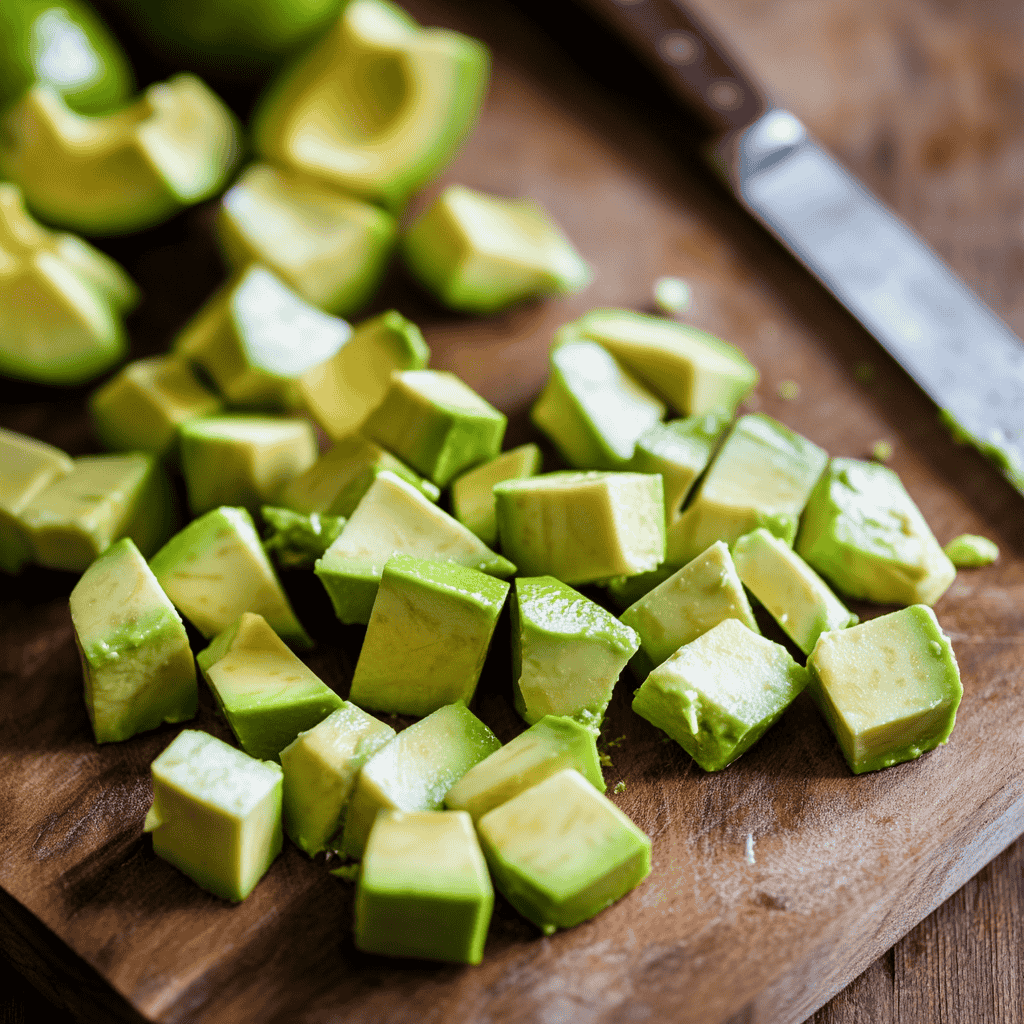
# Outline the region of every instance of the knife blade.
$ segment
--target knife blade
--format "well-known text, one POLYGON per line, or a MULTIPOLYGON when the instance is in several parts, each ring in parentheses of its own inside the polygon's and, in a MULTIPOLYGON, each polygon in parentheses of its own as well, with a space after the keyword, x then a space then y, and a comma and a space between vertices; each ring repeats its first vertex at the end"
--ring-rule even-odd
POLYGON ((897 360, 936 405, 957 442, 974 444, 1024 495, 1024 343, 970 290, 923 240, 818 144, 791 112, 775 107, 711 31, 677 0, 581 0, 648 62, 672 94, 700 118, 710 135, 705 155, 741 205, 787 248, 897 360))

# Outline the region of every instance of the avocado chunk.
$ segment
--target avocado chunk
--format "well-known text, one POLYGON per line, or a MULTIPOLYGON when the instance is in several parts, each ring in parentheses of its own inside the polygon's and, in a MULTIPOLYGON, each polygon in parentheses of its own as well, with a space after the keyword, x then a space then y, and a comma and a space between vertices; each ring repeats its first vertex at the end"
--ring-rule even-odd
POLYGON ((199 517, 172 537, 150 560, 150 566, 165 592, 181 613, 209 640, 235 623, 244 612, 251 611, 263 616, 275 633, 294 646, 308 649, 312 642, 298 621, 262 546, 251 517, 245 509, 222 507, 199 517))
POLYGON ((796 536, 800 516, 828 461, 827 453, 812 442, 764 414, 751 414, 736 421, 700 484, 690 505, 668 532, 666 561, 674 565, 683 565, 717 540, 722 540, 731 546, 743 534, 763 526, 791 546, 796 536))
POLYGON ((383 955, 475 964, 481 962, 495 897, 489 875, 469 814, 458 811, 382 811, 377 817, 368 840, 358 880, 354 916, 354 943, 359 950, 383 955))
POLYGON ((602 583, 611 604, 621 612, 628 608, 678 571, 676 567, 663 564, 653 570, 635 575, 614 577, 602 583))
POLYGON ((494 485, 508 479, 520 479, 535 475, 541 470, 541 453, 536 444, 529 443, 506 452, 487 462, 468 471, 454 480, 451 490, 452 514, 486 544, 492 547, 498 542, 496 506, 493 490, 494 485))
POLYGON ((20 185, 30 208, 44 220, 88 235, 113 235, 133 232, 161 223, 178 212, 217 193, 229 174, 239 154, 237 125, 230 111, 197 77, 181 73, 165 82, 150 86, 138 100, 121 110, 98 116, 77 115, 51 86, 34 85, 9 109, 3 119, 4 138, 0 138, 0 175, 20 185))
POLYGON ((368 302, 380 282, 398 235, 394 218, 382 209, 340 192, 298 172, 261 163, 251 164, 222 198, 217 221, 218 240, 230 266, 238 272, 253 264, 262 264, 309 303, 337 316, 349 316, 368 302))
POLYGON ((674 739, 707 772, 723 769, 750 748, 782 714, 808 682, 808 671, 796 663, 785 648, 753 632, 737 620, 730 617, 682 648, 649 674, 634 696, 633 710, 674 739))
POLYGON ((221 505, 243 506, 252 511, 276 499, 285 485, 312 466, 318 457, 318 444, 314 427, 306 419, 233 414, 189 419, 180 427, 180 459, 191 512, 199 515, 221 505))
POLYGON ((282 771, 278 764, 259 761, 208 734, 184 729, 151 765, 154 799, 143 828, 152 834, 153 850, 204 889, 231 902, 240 902, 250 894, 282 849, 282 771))
POLYGON ((279 760, 280 752, 302 732, 311 728, 342 706, 343 700, 313 673, 285 644, 261 615, 247 612, 196 656, 200 669, 230 727, 246 753, 261 760, 279 760))
POLYGON ((364 422, 364 433, 397 455, 442 489, 454 478, 473 466, 496 457, 500 451, 507 423, 506 417, 452 373, 425 369, 399 372, 392 374, 391 384, 381 403, 364 422))
POLYGON ((822 634, 808 660, 811 679, 809 692, 835 736, 851 771, 858 774, 914 759, 948 740, 963 692, 955 655, 931 608, 920 603, 847 629, 822 634))
POLYGON ((85 704, 97 743, 120 741, 168 722, 175 723, 193 718, 197 710, 197 687, 194 661, 183 623, 134 543, 127 537, 112 545, 89 566, 70 594, 70 610, 83 670, 85 704))
POLYGON ((451 561, 435 562, 396 553, 386 562, 352 681, 350 700, 361 707, 387 713, 423 716, 458 700, 468 704, 473 698, 496 624, 509 589, 508 583, 451 561))
POLYGON ((50 568, 80 573, 116 540, 129 536, 145 556, 151 554, 170 534, 172 519, 169 483, 158 461, 151 454, 131 453, 81 457, 74 460, 72 471, 55 479, 23 506, 18 517, 32 548, 34 562, 50 568))
POLYGON ((933 605, 955 579, 956 569, 938 544, 925 520, 895 472, 880 464, 842 458, 833 459, 808 500, 795 550, 845 596, 884 603, 933 605))
POLYGON ((489 69, 489 53, 480 42, 450 30, 421 29, 409 15, 385 0, 352 0, 335 23, 307 54, 275 80, 253 116, 253 132, 256 149, 268 161, 289 166, 320 179, 341 190, 395 210, 448 163, 473 128, 486 87, 489 69))
POLYGON ((266 528, 263 547, 280 568, 312 568, 316 560, 321 557, 339 535, 346 521, 344 517, 324 515, 315 512, 307 514, 298 513, 286 508, 263 506, 260 512, 266 528))
POLYGON ((198 366, 213 382, 227 402, 238 407, 273 410, 296 410, 302 406, 300 380, 303 374, 332 357, 350 337, 350 325, 308 304, 264 267, 252 265, 213 296, 174 341, 175 352, 198 366))
POLYGON ((333 441, 340 441, 360 429, 369 415, 383 400, 391 385, 392 374, 396 371, 424 369, 429 361, 430 351, 418 327, 395 310, 389 310, 357 325, 348 340, 333 357, 308 370, 301 378, 299 387, 304 407, 333 441))
POLYGON ((407 230, 402 239, 402 254, 414 277, 447 307, 476 314, 490 314, 522 300, 553 294, 570 294, 586 287, 593 278, 589 267, 544 209, 531 199, 508 199, 479 192, 460 185, 449 185, 407 230))
POLYGON ((857 623, 858 617, 847 609, 821 578, 798 554, 782 541, 764 529, 759 529, 736 540, 733 556, 740 579, 805 655, 809 655, 822 632, 845 628, 857 623))
POLYGON ((158 355, 132 361, 90 396, 89 407, 94 430, 101 443, 109 450, 122 451, 141 450, 163 457, 177 452, 178 429, 187 419, 219 413, 222 405, 220 398, 202 384, 186 361, 173 355, 158 355))
POLYGON ((395 730, 345 700, 340 707, 312 728, 301 733, 279 753, 284 774, 283 789, 284 828, 288 836, 310 857, 330 847, 334 838, 343 826, 345 813, 358 773, 365 762, 396 735, 395 730))
POLYGON ((515 573, 514 564, 486 547, 476 536, 424 496, 420 491, 390 472, 382 471, 376 478, 346 523, 341 534, 315 565, 315 572, 327 591, 337 616, 343 624, 368 623, 385 563, 396 552, 437 561, 450 561, 503 579, 515 573))
POLYGON ((485 814, 477 823, 479 837, 497 888, 515 908, 548 935, 588 920, 635 888, 651 871, 651 840, 630 819, 571 767, 559 772, 485 814))
POLYGON ((996 561, 999 555, 998 546, 990 539, 980 535, 970 534, 961 534, 944 546, 943 551, 952 562, 956 568, 976 568, 988 565, 996 561))
POLYGON ((596 342, 611 353, 629 372, 666 401, 683 417, 721 410, 731 415, 742 400, 752 391, 758 380, 757 371, 738 348, 697 328, 672 320, 621 309, 595 309, 562 329, 565 335, 596 342))
POLYGON ((66 453, 52 446, 23 434, 0 428, 0 569, 9 573, 15 573, 34 556, 30 534, 20 520, 20 514, 36 495, 55 480, 72 472, 75 464, 66 453))
POLYGON ((690 643, 726 619, 736 619, 754 633, 761 633, 726 543, 718 541, 630 606, 620 617, 622 622, 636 631, 640 645, 630 664, 637 678, 642 680, 649 672, 672 656, 681 647, 690 643))
POLYGON ((597 735, 620 672, 640 645, 636 633, 606 610, 551 576, 515 579, 511 607, 512 674, 516 710, 530 725, 549 715, 568 716, 576 719, 597 735))
POLYGON ((475 821, 491 810, 566 768, 575 769, 601 793, 606 789, 593 732, 572 718, 548 715, 469 770, 451 789, 444 800, 448 808, 467 811, 475 821))
POLYGON ((377 813, 381 808, 405 811, 442 810, 445 796, 456 782, 474 765, 502 746, 490 729, 461 703, 457 702, 443 707, 405 729, 366 762, 359 774, 348 806, 343 836, 343 852, 352 858, 361 857, 377 813))
POLYGON ((500 545, 524 575, 551 575, 565 583, 580 584, 594 582, 621 575, 629 576, 655 570, 664 560, 665 533, 663 487, 660 475, 592 471, 547 473, 525 479, 504 481, 494 486, 500 545))

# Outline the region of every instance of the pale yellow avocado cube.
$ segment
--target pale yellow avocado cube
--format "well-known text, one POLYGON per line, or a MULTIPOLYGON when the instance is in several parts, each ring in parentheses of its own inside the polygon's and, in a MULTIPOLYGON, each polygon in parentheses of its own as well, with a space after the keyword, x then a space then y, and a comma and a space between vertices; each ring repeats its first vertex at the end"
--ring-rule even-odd
POLYGON ((498 539, 497 515, 493 487, 504 480, 525 478, 538 474, 541 466, 541 453, 536 444, 529 443, 506 452, 456 478, 451 487, 451 502, 453 515, 489 546, 495 546, 498 539))

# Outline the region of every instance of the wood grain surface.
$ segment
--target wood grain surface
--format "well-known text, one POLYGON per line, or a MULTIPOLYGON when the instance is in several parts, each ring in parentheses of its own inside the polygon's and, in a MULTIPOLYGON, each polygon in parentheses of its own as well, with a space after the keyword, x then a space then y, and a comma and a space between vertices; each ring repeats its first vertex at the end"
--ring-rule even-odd
MULTIPOLYGON (((596 304, 648 308, 653 278, 678 273, 694 288, 693 322, 740 344, 762 372, 754 404, 838 454, 864 457, 877 439, 892 442, 896 467, 942 542, 965 530, 993 536, 1004 552, 997 566, 961 574, 936 609, 960 661, 966 695, 951 742, 914 763, 854 779, 809 701, 801 698, 759 746, 722 774, 709 776, 628 709, 629 680, 619 686, 605 732, 613 763, 606 777, 627 787, 615 800, 654 838, 654 872, 640 888, 593 922, 545 939, 499 901, 484 963, 476 970, 390 962, 356 953, 349 938, 352 891, 290 846, 248 901, 232 908, 206 895, 153 855, 140 827, 149 799, 148 764, 175 733, 169 728, 99 749, 89 735, 66 601, 73 578, 35 570, 4 584, 0 620, 0 844, 0 946, 35 984, 88 1020, 363 1020, 799 1022, 901 1021, 1019 1020, 1021 915, 1024 814, 1024 742, 1018 722, 1023 695, 1024 538, 1020 499, 972 453, 953 445, 908 379, 807 275, 738 212, 697 162, 686 131, 639 69, 600 38, 550 23, 551 5, 523 4, 542 30, 512 6, 417 0, 407 6, 422 20, 483 36, 496 52, 493 85, 479 129, 443 179, 543 201, 597 268, 595 285, 581 297, 529 305, 487 321, 445 315, 395 271, 375 309, 395 304, 424 327, 438 366, 455 370, 511 415, 510 444, 531 436, 525 414, 546 373, 546 348, 554 327, 596 304), (782 380, 798 381, 799 399, 779 398, 782 380), (884 953, 953 892, 954 898, 884 953)), ((1009 3, 872 0, 853 6, 833 0, 723 0, 700 7, 774 95, 925 236, 1016 330, 1024 330, 1021 175, 1024 132, 1021 12, 1009 3)), ((160 350, 220 278, 207 206, 143 237, 112 244, 144 287, 148 300, 132 321, 133 354, 160 350)), ((81 405, 86 392, 3 386, 2 422, 78 453, 95 449, 81 405)), ((344 695, 360 635, 337 627, 317 586, 298 576, 288 583, 319 644, 309 664, 344 695)), ((506 740, 519 728, 510 707, 507 656, 498 639, 476 710, 506 740)), ((9 1019, 31 1019, 31 995, 0 1002, 9 1019)), ((196 724, 225 737, 208 699, 196 724)))

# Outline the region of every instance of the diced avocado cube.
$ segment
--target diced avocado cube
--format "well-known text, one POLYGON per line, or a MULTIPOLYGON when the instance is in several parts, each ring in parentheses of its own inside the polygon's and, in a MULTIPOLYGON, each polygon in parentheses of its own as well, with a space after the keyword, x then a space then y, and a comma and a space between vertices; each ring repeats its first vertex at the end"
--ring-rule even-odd
POLYGON ((85 704, 97 743, 120 741, 168 722, 175 723, 193 718, 197 710, 197 688, 195 666, 184 625, 133 542, 127 537, 113 544, 89 566, 70 594, 70 610, 83 670, 85 704))
POLYGON ((264 267, 257 265, 247 268, 212 297, 178 335, 174 343, 175 353, 197 365, 212 381, 229 404, 244 408, 291 411, 302 406, 301 376, 331 358, 350 337, 350 325, 308 304, 264 267))
POLYGON ((653 571, 664 561, 665 529, 663 487, 660 475, 592 471, 547 473, 525 479, 503 481, 494 487, 501 549, 515 562, 523 575, 551 575, 565 583, 578 584, 594 582, 621 575, 630 576, 653 571))
POLYGON ((261 615, 246 612, 197 656, 199 667, 231 729, 246 753, 261 760, 279 760, 280 752, 301 733, 318 724, 343 704, 342 699, 324 683, 286 646, 261 615))
POLYGON ((346 520, 339 516, 322 515, 315 512, 307 514, 299 513, 286 508, 262 506, 261 515, 267 528, 263 543, 264 548, 280 568, 312 568, 316 560, 320 558, 340 534, 346 520))
POLYGON ((531 410, 532 422, 547 435, 570 465, 578 469, 624 470, 633 458, 637 440, 645 430, 662 419, 666 411, 664 404, 621 368, 613 356, 596 343, 559 332, 550 351, 550 373, 544 389, 531 410))
POLYGON ((988 565, 996 561, 999 556, 999 549, 995 542, 984 536, 972 534, 963 534, 956 537, 944 546, 943 551, 952 562, 956 568, 976 568, 988 565))
POLYGON ((303 405, 329 436, 339 442, 360 429, 369 415, 382 402, 390 387, 392 374, 397 371, 424 369, 429 361, 430 351, 418 327, 395 310, 389 310, 357 325, 349 339, 333 357, 308 370, 298 383, 303 405))
POLYGON ((441 488, 467 469, 498 456, 507 423, 506 417, 451 372, 424 369, 393 373, 390 387, 381 403, 369 416, 364 425, 366 435, 389 449, 441 488))
POLYGON ((423 716, 456 701, 471 702, 509 586, 503 581, 451 561, 437 562, 395 553, 385 565, 352 682, 350 700, 361 707, 393 714, 423 716))
POLYGON ((37 493, 20 511, 19 520, 30 540, 34 561, 49 568, 81 572, 116 540, 126 536, 133 540, 143 554, 148 556, 164 541, 170 531, 172 516, 168 481, 155 456, 136 452, 76 458, 71 472, 56 479, 37 493))
POLYGON ((451 501, 453 516, 466 526, 486 544, 492 547, 497 544, 498 536, 495 498, 493 494, 493 485, 508 479, 520 479, 535 475, 540 471, 541 453, 536 444, 528 443, 504 453, 456 478, 451 487, 451 501))
POLYGON ((282 771, 278 764, 259 761, 206 733, 184 729, 151 765, 154 801, 145 821, 145 830, 151 833, 155 853, 179 869, 201 887, 222 898, 238 903, 250 894, 282 849, 282 771))
POLYGON ((460 702, 443 707, 405 729, 366 762, 359 774, 347 810, 343 838, 343 852, 354 859, 361 856, 376 815, 381 808, 406 811, 442 810, 445 795, 470 768, 502 746, 490 729, 460 702))
POLYGON ((476 536, 429 500, 418 490, 389 471, 382 471, 376 478, 345 525, 341 534, 315 566, 315 571, 328 593, 337 616, 343 624, 368 623, 385 563, 396 552, 438 561, 451 561, 504 579, 515 572, 514 564, 487 548, 476 536))
POLYGON ((551 576, 515 579, 511 607, 512 674, 516 710, 531 725, 550 715, 573 717, 597 734, 620 672, 640 645, 636 633, 607 611, 551 576))
POLYGON ((926 521, 895 472, 880 464, 842 458, 833 459, 808 500, 796 546, 797 552, 845 596, 884 603, 933 605, 955 579, 956 568, 939 546, 926 521))
POLYGON ((274 501, 289 482, 312 466, 318 458, 318 443, 314 427, 306 419, 231 414, 190 419, 180 427, 180 459, 191 511, 196 516, 222 505, 244 506, 252 513, 262 505, 274 501))
POLYGON ((664 662, 681 647, 690 643, 726 619, 736 619, 754 633, 761 633, 726 543, 718 541, 631 606, 620 616, 621 621, 636 631, 640 645, 630 664, 638 679, 644 679, 650 671, 664 662))
POLYGON ((575 769, 600 792, 605 792, 606 786, 602 775, 595 734, 572 718, 548 715, 469 770, 446 795, 445 804, 448 808, 467 811, 475 821, 494 808, 566 768, 575 769))
POLYGON ((212 511, 195 520, 169 540, 150 560, 150 566, 165 592, 181 613, 209 640, 236 622, 242 613, 249 611, 262 615, 275 632, 293 646, 310 647, 312 642, 297 619, 263 548, 250 515, 245 509, 224 507, 212 511))
POLYGON ((23 434, 0 428, 0 569, 10 573, 17 573, 24 563, 33 559, 32 543, 27 531, 20 521, 20 514, 33 498, 55 480, 72 472, 75 467, 71 457, 59 449, 23 434))
POLYGON ((741 537, 735 544, 733 555, 739 578, 806 656, 811 653, 819 636, 826 631, 845 628, 857 623, 858 617, 847 609, 816 572, 790 547, 766 530, 759 529, 741 537))
POLYGON ((611 602, 621 613, 678 571, 676 567, 662 564, 656 570, 629 576, 616 576, 602 583, 611 602))
POLYGON ((451 962, 477 964, 481 961, 495 898, 488 871, 469 815, 460 811, 387 811, 380 812, 370 834, 359 874, 354 913, 354 943, 359 950, 394 957, 412 957, 451 962))
POLYGON ((750 748, 782 714, 808 682, 808 671, 796 663, 785 648, 751 631, 738 620, 730 617, 678 651, 650 673, 635 695, 632 709, 674 739, 706 772, 721 770, 750 748))
POLYGON ((415 279, 451 309, 480 314, 490 314, 522 300, 553 294, 570 294, 586 287, 593 278, 589 267, 544 209, 531 199, 510 199, 486 194, 458 185, 450 185, 413 223, 402 238, 402 253, 415 279))
POLYGON ((731 546, 738 537, 762 526, 791 545, 796 536, 800 516, 828 461, 827 453, 812 442, 763 414, 751 414, 736 421, 700 484, 690 505, 668 532, 666 562, 676 565, 685 564, 717 540, 722 540, 731 546))
POLYGON ((216 414, 223 407, 219 397, 202 384, 186 361, 172 355, 159 355, 131 361, 115 376, 91 395, 89 405, 94 431, 105 448, 116 451, 140 450, 163 456, 176 450, 178 428, 189 418, 216 414))
POLYGON ((374 295, 397 239, 395 218, 380 208, 343 193, 299 172, 263 163, 251 164, 222 198, 217 221, 218 240, 229 264, 238 272, 254 263, 264 265, 309 303, 337 316, 346 316, 362 307, 374 295))
POLYGON ((570 928, 597 915, 638 885, 650 873, 651 845, 649 837, 577 772, 571 768, 559 772, 490 811, 477 821, 478 834, 497 888, 515 908, 549 936, 558 928, 570 928))
POLYGON ((311 857, 328 848, 343 826, 345 813, 358 773, 365 762, 396 735, 395 730, 345 700, 339 708, 314 727, 301 733, 279 753, 284 774, 283 793, 284 828, 288 836, 311 857))
POLYGON ((948 740, 963 692, 955 655, 931 608, 920 603, 847 629, 822 634, 808 660, 811 680, 809 692, 835 736, 851 771, 858 774, 914 759, 948 740))
POLYGON ((380 472, 388 471, 411 484, 432 501, 437 502, 441 492, 433 483, 425 480, 380 446, 359 434, 354 434, 339 441, 316 461, 308 470, 292 479, 284 488, 278 499, 284 505, 299 512, 315 512, 346 516, 351 515, 380 472))

